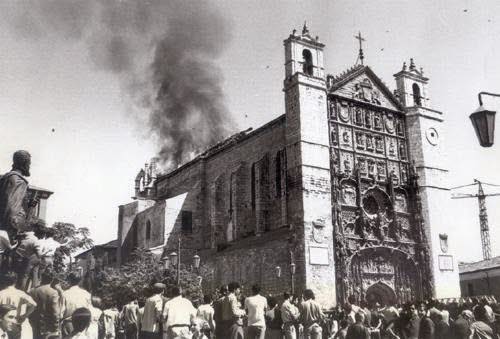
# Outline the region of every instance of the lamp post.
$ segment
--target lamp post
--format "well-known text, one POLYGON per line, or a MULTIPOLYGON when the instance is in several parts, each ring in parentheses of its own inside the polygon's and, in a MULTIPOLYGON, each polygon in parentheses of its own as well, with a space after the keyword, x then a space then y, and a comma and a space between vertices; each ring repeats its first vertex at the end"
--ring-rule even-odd
MULTIPOLYGON (((168 269, 170 263, 175 266, 176 270, 176 280, 177 286, 180 286, 180 275, 181 253, 181 239, 179 236, 178 241, 177 252, 171 252, 169 255, 169 261, 168 258, 164 261, 164 269, 168 269)), ((200 264, 201 259, 199 255, 195 254, 193 257, 193 267, 198 271, 200 264)))
POLYGON ((469 116, 480 144, 483 147, 490 147, 494 144, 494 139, 495 119, 496 111, 486 110, 483 106, 483 102, 481 96, 484 95, 492 96, 496 97, 500 97, 500 94, 491 93, 487 92, 481 92, 478 94, 479 108, 475 111, 469 116))
POLYGON ((296 266, 294 262, 293 261, 290 265, 291 281, 291 293, 292 295, 296 294, 294 293, 295 287, 295 283, 294 279, 296 270, 296 266))

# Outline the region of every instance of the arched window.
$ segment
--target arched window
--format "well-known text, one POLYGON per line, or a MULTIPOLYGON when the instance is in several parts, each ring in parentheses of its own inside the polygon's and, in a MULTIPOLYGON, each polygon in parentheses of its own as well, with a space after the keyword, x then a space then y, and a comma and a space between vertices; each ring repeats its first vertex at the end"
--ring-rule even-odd
POLYGON ((304 74, 312 76, 313 74, 313 68, 312 55, 309 49, 304 49, 302 53, 303 59, 303 72, 304 74))
POLYGON ((148 220, 147 219, 146 226, 146 241, 149 241, 151 237, 151 222, 148 220))
POLYGON ((421 106, 421 99, 420 88, 415 82, 412 87, 413 91, 414 104, 417 106, 421 106))

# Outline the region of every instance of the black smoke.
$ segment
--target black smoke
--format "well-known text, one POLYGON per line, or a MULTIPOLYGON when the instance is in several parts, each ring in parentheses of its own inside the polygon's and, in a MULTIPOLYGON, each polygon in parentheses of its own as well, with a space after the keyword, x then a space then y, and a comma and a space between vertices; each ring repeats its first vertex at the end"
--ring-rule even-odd
POLYGON ((165 167, 173 169, 204 149, 228 136, 234 129, 234 123, 224 103, 221 73, 216 61, 231 40, 231 25, 221 12, 207 1, 167 0, 34 0, 30 2, 7 0, 0 3, 0 17, 12 32, 24 40, 55 45, 82 43, 89 60, 98 70, 112 73, 119 78, 122 88, 135 112, 139 115, 137 120, 143 122, 158 145, 158 151, 165 167))

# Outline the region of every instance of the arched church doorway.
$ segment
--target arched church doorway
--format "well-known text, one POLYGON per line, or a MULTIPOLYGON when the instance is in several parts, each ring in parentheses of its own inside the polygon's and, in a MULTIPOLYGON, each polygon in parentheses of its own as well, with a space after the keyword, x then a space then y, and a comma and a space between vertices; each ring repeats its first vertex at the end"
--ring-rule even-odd
POLYGON ((393 289, 389 286, 381 282, 379 282, 372 285, 367 289, 366 294, 366 301, 371 304, 379 303, 381 305, 392 305, 396 303, 396 295, 393 289))

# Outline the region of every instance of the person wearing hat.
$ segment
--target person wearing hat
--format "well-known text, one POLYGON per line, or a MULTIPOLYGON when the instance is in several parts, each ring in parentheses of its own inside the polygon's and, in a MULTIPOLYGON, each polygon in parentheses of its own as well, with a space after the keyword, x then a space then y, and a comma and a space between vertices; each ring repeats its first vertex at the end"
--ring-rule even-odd
POLYGON ((162 295, 164 291, 166 286, 162 283, 155 283, 152 289, 153 295, 147 299, 144 308, 144 312, 142 317, 141 328, 141 338, 148 339, 161 339, 163 334, 160 330, 160 324, 162 315, 163 303, 163 299, 162 295))
POLYGON ((5 230, 12 237, 18 233, 29 228, 30 224, 31 213, 39 202, 35 196, 28 200, 27 198, 28 182, 25 178, 30 176, 31 155, 26 151, 20 150, 13 153, 13 163, 11 171, 3 175, 0 179, 0 230, 5 230))

